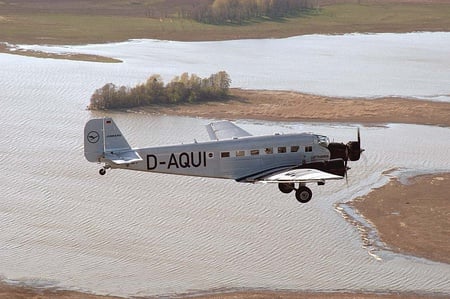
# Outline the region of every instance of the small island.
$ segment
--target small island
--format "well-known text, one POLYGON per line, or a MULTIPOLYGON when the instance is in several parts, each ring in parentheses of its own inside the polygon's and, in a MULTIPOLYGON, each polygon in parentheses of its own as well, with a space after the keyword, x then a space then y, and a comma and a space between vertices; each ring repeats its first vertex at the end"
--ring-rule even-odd
POLYGON ((140 107, 154 104, 163 105, 172 105, 186 103, 197 103, 201 102, 226 100, 231 82, 229 75, 224 71, 219 71, 218 73, 212 74, 207 78, 201 78, 195 74, 184 73, 172 79, 173 80, 165 85, 160 75, 151 75, 144 84, 139 84, 134 87, 121 86, 119 87, 111 83, 106 84, 101 88, 97 89, 91 97, 89 106, 87 108, 90 110, 96 110, 119 109, 140 107))

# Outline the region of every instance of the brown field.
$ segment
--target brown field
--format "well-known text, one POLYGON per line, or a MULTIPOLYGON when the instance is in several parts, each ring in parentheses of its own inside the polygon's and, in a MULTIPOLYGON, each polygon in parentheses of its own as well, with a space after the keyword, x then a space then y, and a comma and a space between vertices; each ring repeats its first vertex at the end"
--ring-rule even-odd
POLYGON ((253 38, 276 38, 315 33, 332 34, 358 32, 400 32, 423 31, 450 31, 450 0, 397 0, 393 1, 383 0, 368 1, 336 0, 319 1, 320 10, 310 10, 297 17, 272 20, 262 18, 247 22, 243 25, 209 25, 178 17, 178 12, 184 8, 188 8, 195 3, 204 2, 209 0, 174 1, 140 0, 128 1, 112 0, 108 1, 96 0, 84 0, 80 1, 68 0, 57 1, 45 0, 5 0, 0 2, 0 41, 16 44, 73 44, 98 43, 127 40, 133 38, 149 38, 190 41, 253 38))
POLYGON ((196 117, 227 119, 258 119, 280 121, 338 122, 367 124, 402 123, 450 126, 450 103, 396 98, 362 99, 350 99, 320 96, 288 91, 251 90, 231 89, 230 92, 232 100, 225 102, 211 102, 199 104, 189 104, 173 106, 154 106, 135 108, 137 110, 142 110, 152 113, 158 113, 176 115, 184 115, 196 117))
MULTIPOLYGON (((260 18, 248 21, 241 25, 232 24, 218 25, 202 24, 187 18, 180 18, 180 12, 200 3, 211 0, 138 0, 130 1, 112 0, 108 1, 98 0, 84 0, 80 1, 68 0, 55 1, 49 0, 0 0, 0 42, 6 42, 10 44, 80 44, 122 41, 135 38, 145 38, 186 41, 221 40, 252 38, 279 38, 307 34, 337 34, 357 32, 400 32, 423 31, 450 31, 450 0, 369 0, 354 1, 350 0, 329 0, 317 1, 319 8, 308 10, 296 17, 277 19, 260 18)), ((45 58, 70 59, 107 62, 118 62, 109 58, 80 55, 58 55, 29 51, 10 51, 10 47, 2 46, 0 52, 45 58)))

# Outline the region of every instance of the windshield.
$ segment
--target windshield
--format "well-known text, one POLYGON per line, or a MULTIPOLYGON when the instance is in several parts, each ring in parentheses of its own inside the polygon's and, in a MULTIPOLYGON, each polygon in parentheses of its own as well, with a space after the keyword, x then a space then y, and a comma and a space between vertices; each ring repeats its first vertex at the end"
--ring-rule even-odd
POLYGON ((320 145, 324 147, 328 147, 329 143, 329 138, 326 136, 320 135, 316 135, 317 141, 320 145))

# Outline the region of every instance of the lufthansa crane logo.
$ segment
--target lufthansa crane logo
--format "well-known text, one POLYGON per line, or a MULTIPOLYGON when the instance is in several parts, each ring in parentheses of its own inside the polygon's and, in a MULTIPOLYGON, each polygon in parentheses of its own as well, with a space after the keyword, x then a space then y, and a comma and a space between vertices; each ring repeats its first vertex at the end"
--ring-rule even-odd
POLYGON ((89 143, 93 143, 93 144, 98 142, 99 140, 99 133, 95 131, 92 131, 88 133, 87 138, 87 139, 89 143))

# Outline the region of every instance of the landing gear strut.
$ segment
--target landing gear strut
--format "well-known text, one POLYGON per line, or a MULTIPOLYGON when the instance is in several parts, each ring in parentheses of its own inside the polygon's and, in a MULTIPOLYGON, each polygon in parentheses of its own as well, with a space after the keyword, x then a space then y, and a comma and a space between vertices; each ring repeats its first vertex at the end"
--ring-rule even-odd
POLYGON ((294 183, 280 183, 278 184, 279 190, 283 193, 290 193, 295 190, 295 196, 298 202, 302 203, 306 203, 310 201, 312 197, 312 191, 307 187, 301 184, 296 189, 294 183))

